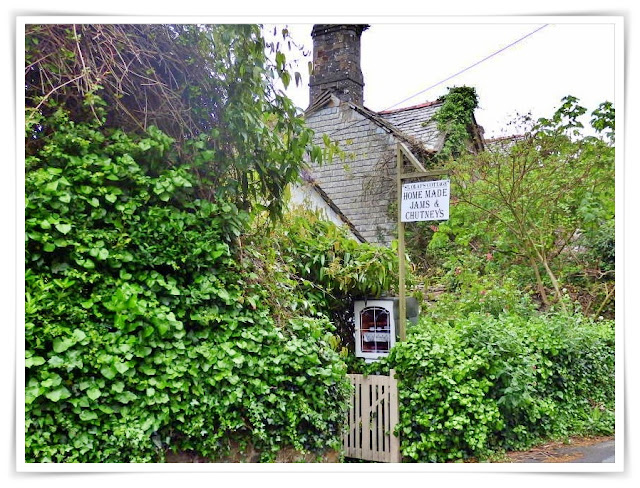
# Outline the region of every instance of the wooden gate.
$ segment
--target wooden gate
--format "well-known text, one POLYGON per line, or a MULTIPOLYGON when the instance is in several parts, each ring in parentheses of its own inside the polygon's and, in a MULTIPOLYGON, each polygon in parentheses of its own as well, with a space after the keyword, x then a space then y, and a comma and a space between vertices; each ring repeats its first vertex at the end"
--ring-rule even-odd
POLYGON ((342 439, 346 457, 381 462, 401 462, 399 439, 392 433, 398 421, 398 408, 397 381, 394 377, 395 372, 391 370, 390 376, 350 374, 348 376, 354 388, 348 415, 348 427, 342 439))

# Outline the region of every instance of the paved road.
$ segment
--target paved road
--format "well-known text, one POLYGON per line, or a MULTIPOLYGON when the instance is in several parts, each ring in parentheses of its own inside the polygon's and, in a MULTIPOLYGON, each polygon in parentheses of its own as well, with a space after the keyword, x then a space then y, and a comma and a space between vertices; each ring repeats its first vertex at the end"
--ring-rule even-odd
POLYGON ((515 462, 522 463, 615 463, 615 441, 612 439, 598 442, 588 445, 576 445, 578 446, 567 445, 555 446, 547 450, 540 450, 531 452, 519 457, 515 462))
POLYGON ((572 448, 570 449, 581 456, 570 462, 579 463, 615 463, 615 448, 614 441, 611 440, 589 446, 585 446, 572 448))

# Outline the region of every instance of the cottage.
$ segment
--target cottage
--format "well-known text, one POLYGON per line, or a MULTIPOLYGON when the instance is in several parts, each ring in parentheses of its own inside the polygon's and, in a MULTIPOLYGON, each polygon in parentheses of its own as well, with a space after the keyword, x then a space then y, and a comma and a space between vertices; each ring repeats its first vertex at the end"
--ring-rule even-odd
MULTIPOLYGON (((376 112, 364 107, 364 83, 360 61, 360 46, 362 33, 370 26, 364 25, 334 25, 321 24, 313 26, 313 72, 310 78, 310 103, 305 113, 306 123, 315 131, 317 144, 321 144, 327 138, 340 149, 331 160, 313 168, 308 174, 303 175, 304 185, 297 191, 298 201, 304 198, 325 209, 329 218, 348 227, 357 240, 388 246, 396 237, 396 215, 393 207, 396 197, 396 162, 395 151, 398 143, 402 143, 418 161, 426 162, 442 148, 447 134, 440 132, 433 117, 442 105, 442 101, 429 102, 395 110, 376 112)), ((483 150, 482 129, 476 125, 469 129, 469 145, 472 150, 483 150)))

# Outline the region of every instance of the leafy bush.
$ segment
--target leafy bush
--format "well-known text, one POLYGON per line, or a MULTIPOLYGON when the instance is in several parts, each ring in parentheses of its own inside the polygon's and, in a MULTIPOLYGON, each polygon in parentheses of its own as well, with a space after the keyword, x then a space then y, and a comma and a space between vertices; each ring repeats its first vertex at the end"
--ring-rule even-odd
POLYGON ((249 217, 230 203, 214 203, 196 198, 192 173, 182 165, 167 166, 172 141, 156 129, 141 137, 103 130, 96 124, 71 122, 61 110, 47 123, 57 128, 43 140, 41 150, 26 159, 26 298, 25 321, 26 380, 26 461, 31 462, 145 462, 162 460, 166 449, 193 450, 204 456, 220 456, 231 443, 246 442, 261 450, 266 461, 281 447, 320 452, 338 445, 346 393, 345 366, 332 347, 331 324, 319 317, 290 316, 284 323, 277 323, 261 286, 250 278, 256 266, 238 258, 237 238, 247 225, 249 217))
POLYGON ((347 355, 347 350, 354 351, 354 328, 351 303, 355 299, 390 293, 397 286, 398 268, 397 252, 393 249, 355 241, 345 229, 327 220, 320 212, 299 207, 292 209, 284 215, 283 220, 267 229, 262 227, 244 244, 248 254, 254 254, 253 259, 261 262, 272 272, 260 274, 261 286, 270 291, 265 299, 278 304, 277 309, 300 310, 307 314, 329 317, 337 329, 336 348, 341 350, 344 359, 350 362, 355 358, 347 355))
MULTIPOLYGON (((592 114, 591 128, 601 133, 598 137, 582 135, 579 119, 588 110, 578 104, 576 97, 568 96, 550 119, 540 119, 532 126, 527 118, 523 125, 524 135, 501 147, 493 146, 478 154, 461 157, 450 163, 453 192, 459 200, 454 210, 477 216, 471 228, 475 237, 486 246, 492 246, 504 256, 519 265, 528 265, 541 301, 547 310, 553 305, 565 306, 562 298, 566 295, 567 274, 573 274, 574 262, 578 261, 584 273, 595 263, 585 262, 586 254, 576 246, 577 235, 592 231, 614 215, 614 165, 613 122, 615 111, 610 103, 603 103, 592 114)), ((593 290, 583 290, 583 295, 593 295, 593 290)), ((469 235, 469 231, 463 227, 461 233, 469 235)))
POLYGON ((443 328, 415 333, 405 342, 396 345, 389 358, 389 363, 396 371, 399 383, 400 420, 396 431, 400 436, 403 456, 416 462, 443 462, 463 458, 486 450, 490 435, 502 427, 502 421, 496 401, 487 398, 491 383, 487 374, 489 367, 488 359, 482 352, 469 347, 462 347, 456 329, 443 328))
POLYGON ((525 319, 515 316, 504 316, 494 321, 482 321, 483 327, 473 327, 473 318, 465 327, 469 338, 480 343, 493 359, 489 375, 494 384, 491 395, 498 403, 505 422, 504 430, 496 434, 494 441, 497 446, 507 449, 524 448, 537 439, 587 433, 611 433, 613 429, 614 385, 614 331, 612 322, 595 322, 579 315, 548 314, 525 319))
POLYGON ((536 307, 530 296, 519 289, 515 280, 508 277, 501 277, 493 274, 487 275, 481 275, 467 268, 458 268, 444 278, 457 281, 455 284, 448 282, 449 287, 436 297, 426 307, 429 317, 434 321, 452 323, 473 313, 487 314, 496 317, 508 313, 526 317, 536 313, 536 307))
POLYGON ((566 296, 580 304, 584 315, 614 317, 615 278, 615 194, 614 173, 615 147, 614 106, 606 101, 592 113, 591 128, 597 136, 584 136, 579 118, 587 112, 574 96, 565 97, 557 111, 550 118, 533 121, 528 115, 513 122, 521 135, 487 143, 485 150, 474 155, 465 149, 466 118, 477 101, 469 88, 451 90, 436 117, 441 131, 455 131, 451 143, 457 142, 457 150, 444 148, 438 157, 448 159, 446 165, 451 175, 452 197, 449 221, 443 222, 423 222, 408 226, 407 249, 429 284, 440 290, 443 285, 464 283, 465 273, 472 281, 478 274, 498 283, 491 288, 502 288, 504 278, 509 278, 523 294, 531 295, 544 310, 564 305, 566 296), (462 271, 459 277, 451 276, 451 270, 462 271))
POLYGON ((337 295, 349 293, 359 296, 378 296, 391 291, 397 284, 398 262, 396 252, 389 248, 359 242, 350 237, 345 229, 325 219, 318 212, 301 209, 289 213, 287 220, 283 223, 277 244, 287 261, 295 267, 299 275, 323 288, 328 294, 337 295))
POLYGON ((611 434, 614 427, 614 331, 612 322, 590 320, 579 315, 549 314, 523 317, 513 314, 503 314, 497 317, 488 314, 472 313, 449 324, 439 324, 425 317, 418 325, 410 329, 407 341, 397 344, 385 360, 368 367, 369 372, 394 368, 399 379, 400 419, 397 432, 401 437, 401 448, 406 459, 416 462, 444 462, 474 457, 482 457, 495 450, 526 448, 542 438, 559 437, 575 434, 611 434))

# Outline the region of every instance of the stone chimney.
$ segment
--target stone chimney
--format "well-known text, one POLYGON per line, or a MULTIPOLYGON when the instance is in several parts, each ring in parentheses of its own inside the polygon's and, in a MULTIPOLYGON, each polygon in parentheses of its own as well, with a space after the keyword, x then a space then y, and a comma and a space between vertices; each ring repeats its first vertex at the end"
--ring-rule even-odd
POLYGON ((328 90, 342 100, 362 105, 364 81, 360 65, 360 40, 362 32, 370 26, 361 24, 351 25, 315 24, 312 30, 313 46, 313 71, 310 77, 310 105, 313 105, 323 90, 328 90))

